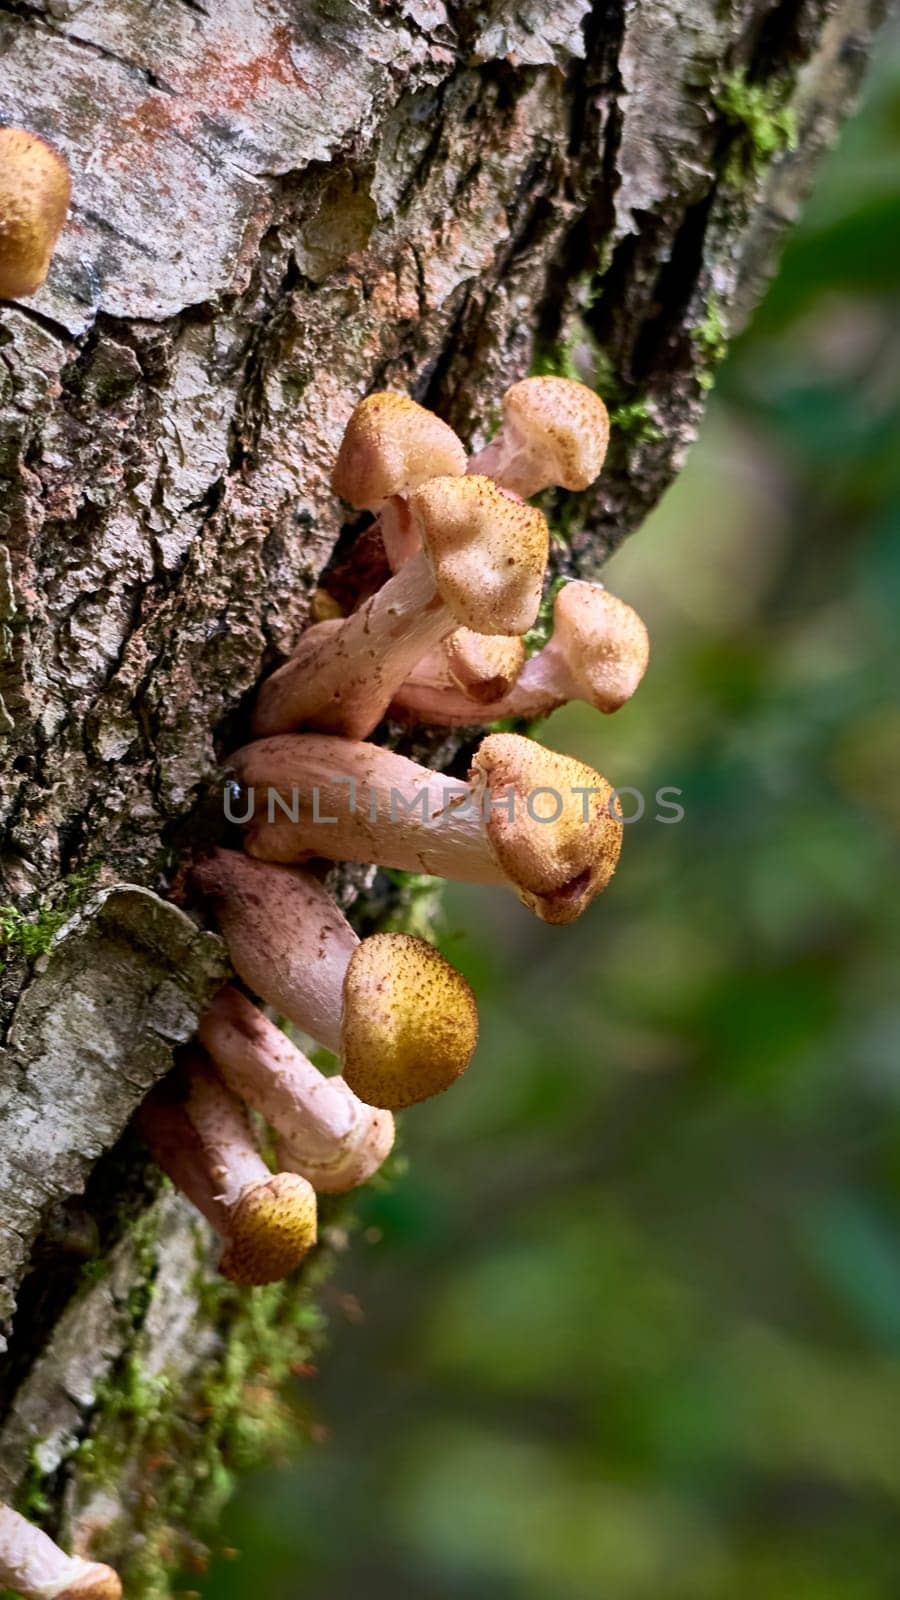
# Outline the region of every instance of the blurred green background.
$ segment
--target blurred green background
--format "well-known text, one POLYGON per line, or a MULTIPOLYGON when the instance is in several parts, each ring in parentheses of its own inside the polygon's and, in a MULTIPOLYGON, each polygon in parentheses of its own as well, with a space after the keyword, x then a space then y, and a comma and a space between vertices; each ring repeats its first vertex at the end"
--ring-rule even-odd
POLYGON ((862 109, 827 165, 765 305, 731 354, 687 470, 650 522, 609 565, 607 583, 646 616, 655 652, 640 694, 612 720, 570 708, 546 724, 545 738, 648 796, 647 817, 630 826, 615 884, 573 930, 546 929, 502 893, 455 888, 446 896, 444 949, 476 985, 484 1027, 477 1062, 452 1094, 405 1117, 410 1173, 394 1188, 363 1197, 363 1235, 325 1295, 334 1335, 318 1376, 298 1384, 318 1423, 291 1465, 257 1475, 242 1489, 223 1534, 242 1556, 215 1562, 202 1588, 207 1600, 344 1600, 405 1595, 441 1600, 887 1600, 900 1594, 900 917, 896 867, 900 808, 900 722, 895 653, 900 594, 900 56, 885 42, 862 109), (661 784, 683 790, 684 821, 656 823, 652 797, 661 784))

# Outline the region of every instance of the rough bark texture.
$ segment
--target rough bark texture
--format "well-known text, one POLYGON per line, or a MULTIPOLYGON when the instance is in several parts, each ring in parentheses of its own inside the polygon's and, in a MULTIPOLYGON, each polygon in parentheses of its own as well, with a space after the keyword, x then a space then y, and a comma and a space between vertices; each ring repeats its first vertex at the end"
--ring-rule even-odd
POLYGON ((210 1394, 294 1363, 312 1316, 257 1299, 251 1355, 235 1356, 244 1306, 208 1291, 208 1239, 172 1196, 149 1205, 140 1159, 124 1130, 141 1094, 163 1072, 225 970, 220 944, 168 901, 186 852, 221 826, 214 790, 217 758, 240 738, 254 683, 291 648, 339 538, 331 590, 341 595, 351 535, 327 484, 330 466, 350 408, 372 386, 402 387, 437 410, 475 446, 486 436, 502 389, 536 362, 594 380, 614 412, 610 465, 596 491, 555 502, 558 567, 589 575, 657 500, 682 461, 728 335, 757 298, 781 234, 852 97, 885 0, 595 0, 521 0, 515 5, 383 0, 0 0, 0 119, 46 133, 70 157, 75 204, 47 285, 31 302, 0 307, 0 736, 4 741, 0 853, 7 946, 0 995, 7 1048, 0 1072, 0 1317, 9 1345, 3 1382, 0 1484, 84 1547, 132 1563, 145 1593, 166 1593, 161 1564, 177 1555, 182 1506, 171 1486, 188 1458, 215 1498, 224 1494, 209 1439, 236 1458, 231 1387, 213 1428, 210 1394), (177 1450, 164 1447, 164 1394, 184 1397, 177 1450), (74 907, 88 866, 96 876, 74 907))

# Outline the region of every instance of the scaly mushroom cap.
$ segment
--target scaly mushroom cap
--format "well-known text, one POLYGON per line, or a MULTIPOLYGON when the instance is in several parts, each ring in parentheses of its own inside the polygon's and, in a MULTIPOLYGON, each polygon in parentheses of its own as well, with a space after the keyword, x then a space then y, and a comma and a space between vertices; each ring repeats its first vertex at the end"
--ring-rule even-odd
POLYGON ((606 407, 598 395, 584 383, 565 378, 546 376, 523 379, 510 387, 503 399, 505 419, 514 425, 517 439, 526 444, 546 468, 546 480, 569 490, 584 490, 599 476, 607 450, 609 435, 609 420, 606 407))
POLYGON ((293 1271, 317 1240, 317 1209, 315 1191, 307 1180, 293 1173, 279 1173, 248 1191, 233 1211, 229 1221, 229 1234, 220 1263, 220 1271, 234 1282, 244 1285, 260 1285, 278 1281, 293 1271))
POLYGON ((553 643, 561 652, 572 676, 586 699, 603 712, 613 712, 632 696, 643 676, 649 660, 649 637, 643 620, 632 608, 599 585, 574 580, 561 589, 555 600, 553 643))
POLYGON ((122 1585, 119 1576, 111 1567, 101 1564, 95 1564, 72 1584, 57 1593, 56 1600, 122 1600, 122 1585))
POLYGON ((561 925, 575 920, 595 896, 606 887, 616 867, 623 836, 623 824, 611 814, 609 803, 614 791, 602 776, 578 761, 549 750, 534 741, 515 734, 488 735, 475 753, 469 775, 477 803, 484 807, 486 833, 496 860, 515 887, 524 904, 545 922, 561 925), (596 791, 583 795, 578 789, 596 791), (488 808, 486 796, 494 801, 488 808))
POLYGON ((380 933, 363 940, 350 962, 345 979, 342 1034, 343 1078, 365 1103, 387 1109, 399 1109, 431 1097, 449 1088, 467 1067, 477 1043, 478 1019, 475 998, 466 980, 426 941, 401 933, 380 933))
POLYGON ((473 700, 486 704, 503 697, 515 682, 525 662, 525 647, 520 635, 483 635, 461 627, 445 642, 447 669, 452 680, 473 700))
POLYGON ((432 476, 464 474, 467 456, 462 443, 449 425, 405 395, 380 391, 360 401, 348 421, 332 476, 333 491, 356 508, 376 510, 392 496, 408 496, 416 486, 432 476))
POLYGON ((46 279, 53 250, 65 219, 71 195, 71 182, 68 166, 63 156, 51 145, 34 133, 18 128, 0 128, 0 298, 14 298, 32 295, 46 279))
POLYGON ((549 529, 542 513, 480 474, 461 477, 435 477, 420 486, 409 498, 410 513, 418 526, 440 595, 461 625, 483 634, 523 634, 533 625, 538 613, 549 548, 549 529))

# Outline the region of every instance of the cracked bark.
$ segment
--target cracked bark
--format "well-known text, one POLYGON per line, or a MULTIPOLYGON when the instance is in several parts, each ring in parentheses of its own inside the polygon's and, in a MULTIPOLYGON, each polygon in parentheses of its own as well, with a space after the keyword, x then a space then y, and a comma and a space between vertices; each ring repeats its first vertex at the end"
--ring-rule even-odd
MULTIPOLYGON (((34 971, 10 948, 0 983, 6 1049, 0 1074, 0 1319, 7 1339, 0 1492, 13 1495, 36 1464, 48 1487, 49 1523, 117 1558, 135 1537, 133 1497, 84 1483, 78 1449, 100 1423, 97 1394, 136 1337, 128 1290, 148 1268, 114 1218, 144 1190, 141 1163, 124 1130, 143 1092, 165 1069, 224 970, 220 944, 167 901, 186 851, 220 827, 213 790, 217 758, 241 738, 254 683, 289 651, 334 549, 332 589, 340 593, 352 534, 327 486, 330 465, 351 406, 372 386, 400 386, 439 411, 475 446, 483 440, 505 385, 560 348, 617 406, 640 401, 652 426, 616 436, 601 485, 566 502, 559 568, 589 576, 660 497, 694 436, 708 387, 709 345, 698 333, 712 310, 727 335, 748 315, 816 165, 852 99, 885 0, 535 0, 445 6, 442 0, 220 0, 6 0, 0 6, 0 117, 44 132, 70 156, 76 200, 47 285, 32 301, 0 307, 0 735, 4 739, 0 848, 3 900, 28 912, 89 861, 102 863, 94 892, 34 971), (738 185, 724 176, 743 133, 716 110, 715 82, 740 70, 796 110, 798 146, 738 185), (111 1276, 84 1293, 71 1266, 72 1233, 86 1226, 110 1255, 111 1276)), ((189 1385, 191 1367, 221 1347, 214 1319, 184 1278, 199 1236, 179 1203, 166 1198, 138 1335, 143 1364, 189 1385), (190 1360, 165 1328, 192 1329, 190 1360)))

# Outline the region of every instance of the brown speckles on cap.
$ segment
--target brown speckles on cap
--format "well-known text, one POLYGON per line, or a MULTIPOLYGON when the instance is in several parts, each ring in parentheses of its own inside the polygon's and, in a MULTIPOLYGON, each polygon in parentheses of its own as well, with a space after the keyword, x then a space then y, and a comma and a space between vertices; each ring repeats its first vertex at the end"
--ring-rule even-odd
POLYGON ((461 627, 448 639, 445 646, 448 676, 461 690, 479 703, 488 703, 506 694, 516 680, 525 662, 525 645, 519 635, 483 635, 461 627))
POLYGON ((564 659, 573 685, 584 699, 601 711, 611 713, 627 701, 638 687, 648 664, 650 646, 646 627, 637 612, 600 585, 574 581, 562 587, 555 601, 552 650, 564 659))
POLYGON ((470 475, 463 478, 438 476, 421 485, 410 498, 410 509, 430 559, 441 598, 463 626, 484 634, 521 634, 534 624, 538 612, 548 555, 549 531, 544 514, 501 489, 488 476, 470 475))
POLYGON ((610 814, 611 786, 596 772, 576 760, 545 749, 536 742, 513 734, 488 735, 476 752, 469 775, 478 801, 484 805, 486 790, 495 802, 485 810, 485 826, 491 849, 525 905, 543 920, 557 925, 574 921, 611 879, 621 848, 624 825, 610 814))
POLYGON ((523 379, 512 386, 504 397, 505 424, 513 429, 518 443, 526 444, 533 463, 532 483, 515 485, 521 494, 532 494, 552 484, 571 490, 584 490, 600 475, 608 444, 609 422, 606 407, 598 395, 585 384, 566 378, 548 376, 523 379))
POLYGON ((399 932, 372 935, 359 946, 348 968, 344 991, 343 1051, 344 1077, 356 1094, 369 1104, 394 1109, 411 1105, 446 1090, 466 1069, 477 1042, 478 1024, 476 1002, 467 981, 426 941, 399 932))
POLYGON ((122 1585, 119 1576, 111 1567, 97 1563, 73 1583, 57 1594, 56 1600, 122 1600, 122 1585))
POLYGON ((354 410, 347 425, 332 476, 333 491, 355 507, 376 510, 392 496, 407 496, 417 485, 432 476, 464 474, 466 463, 465 449, 453 430, 443 421, 405 395, 381 391, 367 397, 354 410))
POLYGON ((45 280, 54 248, 66 216, 71 192, 70 173, 64 157, 51 145, 35 134, 21 128, 2 128, 0 132, 0 298, 16 298, 32 295, 45 280))
POLYGON ((229 1235, 220 1265, 221 1272, 237 1284, 261 1285, 279 1280, 295 1269, 317 1239, 317 1211, 315 1191, 307 1180, 293 1173, 279 1173, 248 1191, 241 1199, 230 1218, 229 1235))

